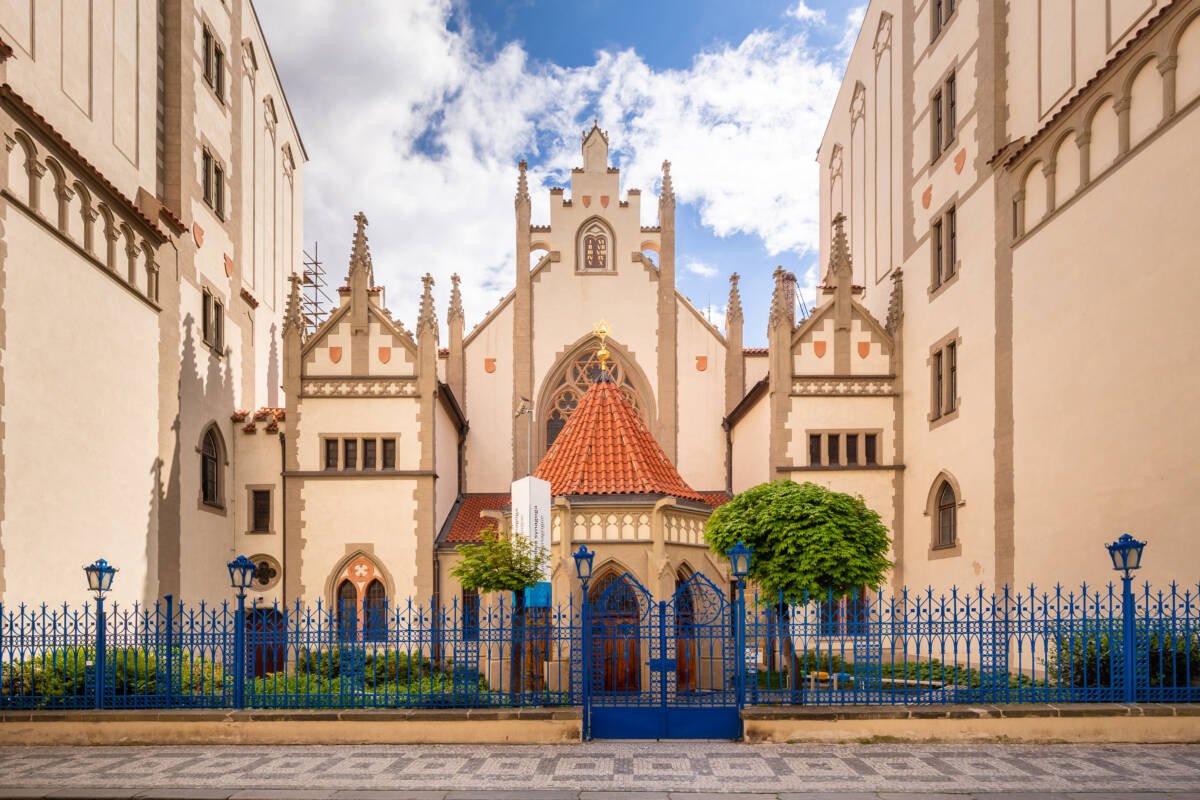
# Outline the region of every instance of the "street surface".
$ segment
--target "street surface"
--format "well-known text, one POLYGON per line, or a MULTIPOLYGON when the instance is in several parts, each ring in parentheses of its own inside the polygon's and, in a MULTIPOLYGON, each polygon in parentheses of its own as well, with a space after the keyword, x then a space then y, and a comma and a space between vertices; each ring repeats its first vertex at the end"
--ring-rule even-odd
POLYGON ((1134 797, 1200 799, 1200 745, 753 745, 723 742, 599 742, 580 745, 542 746, 281 746, 0 748, 0 797, 277 798, 375 798, 379 800, 674 800, 739 799, 915 800, 919 798, 1093 800, 1134 797))

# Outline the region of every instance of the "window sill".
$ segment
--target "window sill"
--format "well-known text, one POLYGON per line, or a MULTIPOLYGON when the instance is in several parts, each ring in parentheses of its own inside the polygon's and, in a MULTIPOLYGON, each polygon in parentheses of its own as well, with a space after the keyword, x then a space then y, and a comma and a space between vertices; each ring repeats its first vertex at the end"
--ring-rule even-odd
POLYGON ((961 273, 961 262, 955 262, 953 274, 936 286, 931 286, 927 291, 928 299, 930 302, 945 292, 947 288, 956 283, 961 273))
POLYGON ((201 498, 198 503, 198 509, 218 516, 227 516, 227 509, 225 505, 205 501, 201 498))
POLYGON ((929 163, 927 169, 927 173, 931 178, 933 173, 937 168, 948 160, 948 156, 954 149, 957 143, 957 131, 952 138, 942 144, 942 149, 936 158, 932 158, 929 163))
POLYGON ((928 560, 937 560, 962 556, 961 542, 957 541, 952 545, 945 545, 931 546, 928 555, 928 560))
POLYGON ((930 431, 958 418, 961 407, 961 400, 955 407, 953 411, 947 412, 935 417, 931 414, 928 419, 930 431))
POLYGON ((268 530, 263 530, 259 531, 251 530, 245 532, 244 535, 249 536, 255 537, 262 536, 271 536, 275 535, 276 531, 272 529, 268 530))

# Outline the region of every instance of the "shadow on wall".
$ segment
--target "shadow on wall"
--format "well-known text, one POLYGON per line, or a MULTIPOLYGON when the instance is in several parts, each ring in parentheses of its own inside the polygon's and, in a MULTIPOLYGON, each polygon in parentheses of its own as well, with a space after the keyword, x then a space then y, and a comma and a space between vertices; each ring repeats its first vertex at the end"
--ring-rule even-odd
POLYGON ((270 329, 270 339, 267 369, 267 406, 275 408, 280 405, 279 389, 281 382, 279 364, 279 352, 278 325, 273 322, 270 329))

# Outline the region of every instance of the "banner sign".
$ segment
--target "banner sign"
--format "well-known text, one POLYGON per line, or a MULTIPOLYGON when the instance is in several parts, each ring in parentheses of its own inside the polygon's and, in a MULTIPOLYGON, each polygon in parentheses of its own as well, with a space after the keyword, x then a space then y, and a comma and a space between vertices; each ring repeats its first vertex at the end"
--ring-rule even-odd
MULTIPOLYGON (((511 483, 511 513, 512 531, 528 538, 533 545, 549 555, 550 549, 550 523, 551 495, 549 482, 535 477, 526 477, 511 483)), ((542 584, 526 593, 532 606, 550 606, 549 582, 550 578, 550 566, 548 558, 542 568, 542 584)))

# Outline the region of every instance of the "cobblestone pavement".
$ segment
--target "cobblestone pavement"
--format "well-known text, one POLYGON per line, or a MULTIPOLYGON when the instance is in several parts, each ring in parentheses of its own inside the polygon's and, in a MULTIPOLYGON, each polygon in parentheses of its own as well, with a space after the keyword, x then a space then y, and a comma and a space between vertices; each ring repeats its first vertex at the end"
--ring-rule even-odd
POLYGON ((665 800, 680 796, 693 800, 704 797, 755 798, 831 797, 840 800, 905 797, 1084 798, 1099 800, 1137 795, 1200 798, 1200 746, 1158 745, 756 745, 703 742, 648 742, 547 746, 284 746, 0 748, 0 797, 34 797, 359 798, 439 800, 526 798, 533 800, 665 800))

